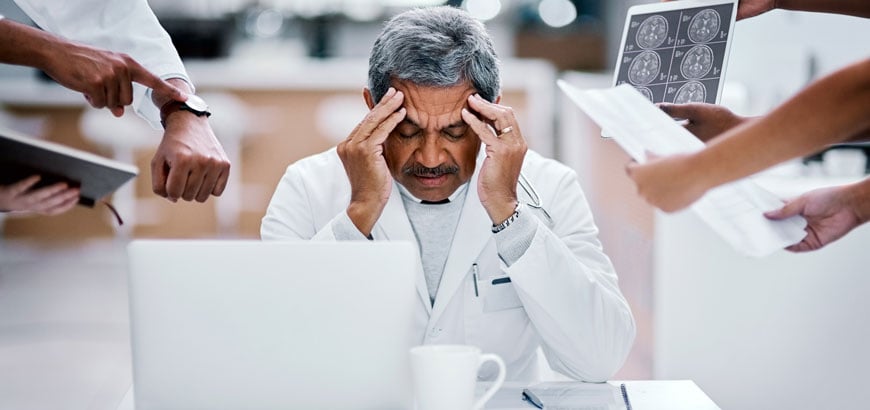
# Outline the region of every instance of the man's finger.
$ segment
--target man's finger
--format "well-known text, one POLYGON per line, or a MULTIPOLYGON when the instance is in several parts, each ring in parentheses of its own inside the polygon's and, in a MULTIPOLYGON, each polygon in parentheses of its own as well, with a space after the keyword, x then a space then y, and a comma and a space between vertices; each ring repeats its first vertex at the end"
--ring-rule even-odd
POLYGON ((79 193, 77 189, 76 189, 66 195, 65 194, 65 199, 55 206, 43 212, 44 214, 49 215, 58 215, 66 212, 73 208, 78 202, 79 193))
POLYGON ((183 190, 182 197, 186 201, 192 201, 199 192, 204 182, 206 175, 203 171, 202 167, 194 167, 189 173, 183 190))
POLYGON ((399 109, 403 102, 404 96, 401 91, 395 91, 392 87, 382 99, 366 116, 360 125, 358 135, 361 141, 367 139, 382 122, 399 109), (391 90, 394 92, 390 95, 391 90))
POLYGON ((671 117, 674 118, 688 119, 695 118, 697 115, 698 106, 694 103, 679 104, 665 103, 659 103, 658 106, 661 110, 671 117))
POLYGON ((206 174, 200 187, 194 198, 196 201, 201 203, 206 201, 214 189, 218 179, 220 175, 220 170, 216 169, 212 169, 206 174))
POLYGON ((187 101, 187 94, 180 89, 153 74, 143 67, 137 62, 131 58, 128 58, 128 64, 130 72, 130 77, 132 81, 143 85, 152 89, 156 93, 167 96, 172 99, 182 102, 187 101))
POLYGON ((78 198, 79 194, 78 189, 66 189, 56 192, 50 196, 41 200, 36 204, 35 209, 39 212, 47 214, 51 210, 60 206, 68 202, 73 198, 78 198))
POLYGON ((121 103, 121 93, 122 83, 131 81, 126 73, 126 70, 117 70, 123 73, 116 73, 105 83, 106 95, 106 105, 114 114, 118 111, 114 110, 119 106, 123 106, 121 103))
POLYGON ((152 160, 151 164, 152 184, 152 191, 156 194, 162 197, 167 197, 166 187, 169 170, 169 168, 165 161, 162 157, 155 156, 152 160))
POLYGON ((216 196, 220 196, 224 191, 227 185, 229 176, 231 171, 231 166, 227 166, 221 170, 219 175, 215 186, 211 193, 212 195, 216 196))
POLYGON ((167 196, 170 200, 174 202, 181 198, 184 193, 185 188, 188 182, 188 178, 190 173, 190 168, 181 166, 178 164, 171 164, 167 178, 166 188, 167 196))
POLYGON ((405 117, 406 113, 406 109, 403 107, 389 116, 373 131, 371 137, 367 140, 373 144, 383 144, 390 134, 395 128, 405 117))
POLYGON ((133 100, 133 92, 132 81, 129 75, 129 73, 125 73, 124 80, 120 83, 119 100, 119 106, 124 107, 132 104, 133 100))
POLYGON ((33 208, 38 207, 39 204, 68 188, 66 183, 56 183, 56 184, 33 191, 25 193, 22 199, 26 202, 28 208, 33 208))
POLYGON ((468 97, 469 106, 485 118, 491 121, 496 121, 500 119, 504 119, 505 114, 505 110, 497 105, 485 100, 481 97, 475 94, 468 97))
POLYGON ((38 175, 33 175, 15 183, 10 186, 9 188, 13 196, 17 196, 27 191, 37 183, 42 177, 38 175))
POLYGON ((484 144, 489 145, 496 144, 498 140, 490 126, 468 110, 464 108, 461 111, 461 115, 463 119, 472 129, 478 136, 484 144))
POLYGON ((90 103, 92 107, 100 109, 106 107, 106 99, 107 91, 104 83, 96 87, 85 94, 86 96, 86 100, 90 103))
POLYGON ((787 202, 781 208, 763 213, 765 217, 772 220, 779 220, 786 219, 793 216, 798 215, 802 212, 803 208, 803 201, 798 199, 787 202))

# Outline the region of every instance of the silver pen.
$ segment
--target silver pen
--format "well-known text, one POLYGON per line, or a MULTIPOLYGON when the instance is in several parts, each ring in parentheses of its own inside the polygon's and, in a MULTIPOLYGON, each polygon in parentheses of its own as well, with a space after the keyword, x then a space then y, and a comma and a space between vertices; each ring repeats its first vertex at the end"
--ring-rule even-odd
POLYGON ((473 263, 472 267, 473 269, 473 281, 474 287, 475 297, 479 297, 478 288, 478 283, 479 271, 477 263, 473 263))

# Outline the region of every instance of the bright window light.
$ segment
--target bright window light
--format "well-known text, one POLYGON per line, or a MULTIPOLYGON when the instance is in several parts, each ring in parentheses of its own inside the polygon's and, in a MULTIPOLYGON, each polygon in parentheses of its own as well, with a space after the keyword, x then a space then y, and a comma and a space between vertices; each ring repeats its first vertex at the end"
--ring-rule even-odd
POLYGON ((567 25, 574 21, 577 16, 577 12, 576 8, 572 2, 568 0, 542 0, 539 4, 538 10, 540 16, 544 23, 552 27, 562 27, 567 25))
POLYGON ((501 0, 467 0, 463 3, 466 9, 472 17, 482 21, 487 21, 497 16, 501 9, 501 0))

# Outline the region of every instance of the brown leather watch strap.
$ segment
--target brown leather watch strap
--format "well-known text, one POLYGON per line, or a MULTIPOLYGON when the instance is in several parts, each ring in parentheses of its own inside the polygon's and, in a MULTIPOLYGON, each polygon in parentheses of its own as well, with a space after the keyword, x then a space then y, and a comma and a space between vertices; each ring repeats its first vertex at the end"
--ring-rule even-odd
POLYGON ((166 125, 166 119, 170 113, 177 111, 182 110, 184 103, 176 100, 170 100, 170 101, 162 105, 160 109, 160 120, 161 124, 165 129, 166 125))
MULTIPOLYGON (((187 103, 175 100, 171 100, 164 104, 160 109, 160 114, 161 124, 165 129, 166 125, 165 121, 167 117, 172 113, 181 110, 190 112, 197 116, 202 117, 209 117, 211 114, 208 110, 200 111, 190 107, 187 103)), ((205 106, 204 101, 202 106, 205 106)))

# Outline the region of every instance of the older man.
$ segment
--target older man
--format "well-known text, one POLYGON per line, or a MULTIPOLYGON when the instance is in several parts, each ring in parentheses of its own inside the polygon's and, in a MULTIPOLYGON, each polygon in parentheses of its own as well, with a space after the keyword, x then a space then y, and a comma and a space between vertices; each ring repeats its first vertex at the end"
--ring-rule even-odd
MULTIPOLYGON (((596 382, 609 378, 622 365, 636 332, 631 312, 618 287, 616 275, 596 236, 597 230, 574 171, 528 150, 512 109, 499 104, 499 65, 491 41, 482 24, 456 8, 442 7, 407 11, 390 20, 376 41, 370 57, 369 86, 362 93, 371 111, 336 149, 303 159, 289 167, 279 184, 261 226, 263 239, 372 240, 406 240, 418 243, 421 262, 417 273, 417 287, 421 302, 416 313, 416 332, 422 344, 470 344, 500 355, 508 365, 508 380, 533 381, 539 379, 536 350, 540 345, 552 369, 577 379, 596 382)), ((495 376, 490 368, 480 373, 482 380, 495 376)))

